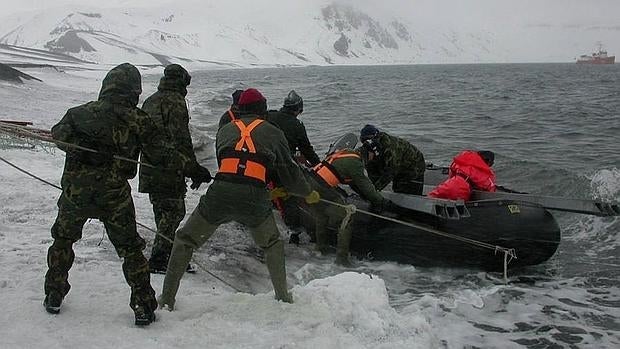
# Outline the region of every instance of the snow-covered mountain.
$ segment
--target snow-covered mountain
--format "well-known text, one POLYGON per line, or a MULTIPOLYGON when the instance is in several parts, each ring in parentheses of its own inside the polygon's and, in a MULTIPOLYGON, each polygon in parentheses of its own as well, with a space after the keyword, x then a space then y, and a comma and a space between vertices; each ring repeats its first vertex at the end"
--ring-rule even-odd
MULTIPOLYGON (((485 22, 451 19, 459 18, 458 9, 452 11, 452 17, 430 11, 418 2, 390 1, 380 2, 341 0, 309 0, 302 2, 278 0, 267 2, 240 0, 233 2, 206 1, 178 1, 172 6, 157 4, 150 7, 130 8, 97 8, 75 5, 11 16, 0 23, 0 44, 45 50, 100 64, 115 64, 124 60, 143 65, 156 65, 174 62, 200 66, 213 65, 233 66, 356 64, 459 63, 539 61, 567 61, 593 47, 594 41, 603 40, 601 30, 611 38, 617 31, 604 29, 592 30, 579 25, 570 27, 540 22, 515 22, 492 16, 485 22), (557 40, 558 35, 567 35, 571 30, 573 39, 562 42, 557 40)), ((1 54, 0 60, 7 61, 1 54)))
POLYGON ((121 61, 130 61, 139 64, 165 64, 170 62, 219 63, 233 65, 279 65, 409 63, 429 61, 427 57, 445 57, 445 61, 453 62, 482 60, 484 55, 488 61, 497 60, 497 56, 489 56, 494 39, 489 33, 459 33, 448 28, 429 37, 422 37, 406 19, 380 12, 372 14, 349 5, 312 0, 309 4, 281 3, 277 9, 264 9, 264 14, 243 6, 222 6, 215 2, 196 3, 174 8, 104 9, 65 7, 44 11, 4 23, 0 28, 0 43, 46 50, 69 55, 87 61, 112 64, 121 61), (428 43, 439 39, 436 45, 428 43))

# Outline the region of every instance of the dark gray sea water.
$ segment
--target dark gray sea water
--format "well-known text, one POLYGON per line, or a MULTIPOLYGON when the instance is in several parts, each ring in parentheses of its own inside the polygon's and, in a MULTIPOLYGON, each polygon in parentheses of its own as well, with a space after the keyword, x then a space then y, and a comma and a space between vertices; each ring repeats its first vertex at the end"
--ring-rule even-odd
MULTIPOLYGON (((191 114, 198 133, 214 139, 219 118, 230 103, 230 94, 237 88, 256 87, 264 93, 271 109, 279 108, 286 93, 293 88, 304 98, 304 112, 301 117, 319 154, 323 154, 331 141, 344 132, 356 132, 368 122, 385 131, 407 139, 424 152, 427 161, 445 165, 462 149, 489 149, 496 153, 495 167, 499 184, 540 195, 620 200, 620 65, 602 66, 579 66, 572 64, 503 64, 499 65, 454 65, 318 67, 212 71, 194 73, 189 97, 191 114)), ((377 275, 385 280, 393 306, 404 314, 424 314, 446 348, 619 348, 620 341, 620 219, 553 213, 562 228, 563 241, 556 255, 546 264, 511 274, 509 285, 502 285, 499 275, 470 270, 419 268, 391 263, 361 263, 359 270, 377 275)), ((214 167, 211 145, 207 141, 200 156, 214 167)), ((317 267, 316 276, 321 277, 334 271, 317 267)))

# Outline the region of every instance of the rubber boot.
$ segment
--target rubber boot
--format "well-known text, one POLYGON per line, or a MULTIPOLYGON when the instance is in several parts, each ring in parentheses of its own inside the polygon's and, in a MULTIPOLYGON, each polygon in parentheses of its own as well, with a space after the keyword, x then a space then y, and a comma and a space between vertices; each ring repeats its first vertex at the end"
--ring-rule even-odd
POLYGON ((60 310, 62 304, 63 298, 59 293, 55 292, 50 292, 45 298, 43 304, 47 312, 51 314, 57 314, 61 311, 60 310))
POLYGON ((292 295, 288 292, 284 253, 284 249, 282 241, 279 240, 265 250, 265 260, 271 279, 275 294, 275 299, 288 303, 293 303, 292 295))
POLYGON ((182 228, 177 231, 168 263, 167 270, 164 280, 162 294, 159 299, 160 308, 166 308, 170 311, 174 309, 175 299, 180 283, 182 277, 188 266, 193 254, 193 250, 198 248, 208 240, 216 229, 218 225, 211 225, 203 218, 196 209, 190 216, 182 228))
POLYGON ((180 242, 175 239, 164 280, 162 293, 159 299, 159 304, 160 308, 166 308, 171 311, 174 309, 175 299, 178 289, 180 285, 180 281, 184 274, 193 254, 193 249, 190 247, 180 242))
POLYGON ((318 224, 316 227, 315 231, 316 239, 316 250, 320 252, 324 255, 328 252, 329 248, 327 232, 327 230, 324 224, 318 224))
POLYGON ((43 304, 47 312, 51 314, 59 314, 64 296, 68 293, 70 286, 68 279, 68 273, 74 261, 75 255, 72 248, 73 242, 67 239, 57 238, 53 243, 48 250, 47 260, 48 266, 48 270, 45 276, 44 290, 46 295, 43 304))
POLYGON ((352 236, 352 232, 349 226, 347 228, 340 230, 338 234, 337 243, 337 247, 336 258, 335 263, 342 266, 348 267, 352 266, 349 260, 349 248, 352 236))

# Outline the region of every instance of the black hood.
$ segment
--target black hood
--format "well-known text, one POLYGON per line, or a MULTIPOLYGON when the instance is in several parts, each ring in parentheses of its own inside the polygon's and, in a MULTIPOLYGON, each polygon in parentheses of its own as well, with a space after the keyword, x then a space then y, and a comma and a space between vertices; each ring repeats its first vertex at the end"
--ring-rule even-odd
POLYGON ((160 80, 158 91, 172 91, 180 93, 184 96, 188 95, 187 94, 187 87, 191 82, 191 77, 187 70, 181 66, 177 64, 171 64, 166 67, 164 71, 164 76, 160 80))

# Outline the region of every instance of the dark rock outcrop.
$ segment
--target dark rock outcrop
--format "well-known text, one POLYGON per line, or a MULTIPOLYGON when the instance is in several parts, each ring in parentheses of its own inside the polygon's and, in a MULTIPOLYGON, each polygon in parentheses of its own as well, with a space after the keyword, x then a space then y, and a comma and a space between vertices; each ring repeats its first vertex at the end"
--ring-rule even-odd
POLYGON ((87 52, 91 52, 96 51, 87 41, 81 38, 77 35, 78 31, 74 30, 69 30, 61 36, 54 40, 50 41, 45 44, 45 48, 49 49, 50 52, 63 53, 79 53, 82 51, 87 52))
POLYGON ((344 57, 349 57, 349 51, 348 53, 349 47, 350 39, 345 35, 341 33, 341 35, 339 39, 335 41, 333 46, 337 54, 344 57))
POLYGON ((41 80, 30 75, 24 73, 7 65, 0 63, 0 80, 18 83, 23 83, 23 80, 34 80, 41 81, 41 80))

